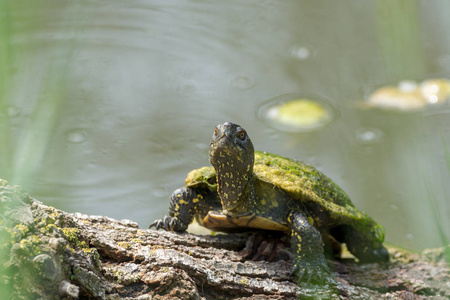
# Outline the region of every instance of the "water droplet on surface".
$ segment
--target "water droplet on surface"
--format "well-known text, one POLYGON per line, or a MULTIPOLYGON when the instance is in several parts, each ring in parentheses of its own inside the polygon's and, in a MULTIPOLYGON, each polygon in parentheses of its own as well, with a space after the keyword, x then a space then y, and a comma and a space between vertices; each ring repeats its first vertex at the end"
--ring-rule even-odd
POLYGON ((382 131, 376 128, 360 128, 356 133, 356 137, 358 141, 364 144, 373 144, 378 142, 382 139, 384 135, 382 131))
POLYGON ((235 78, 231 81, 231 85, 236 88, 243 90, 247 89, 253 86, 253 80, 252 80, 249 78, 244 76, 240 76, 235 78))
POLYGON ((291 55, 294 59, 301 60, 305 60, 311 57, 312 53, 312 51, 308 48, 310 47, 302 46, 295 46, 291 48, 291 55))
POLYGON ((78 129, 73 129, 66 131, 65 136, 67 141, 71 143, 77 144, 82 143, 86 140, 87 134, 85 130, 84 129, 76 128, 78 129))
POLYGON ((305 132, 315 130, 331 123, 336 117, 336 111, 329 102, 316 96, 311 97, 307 97, 297 94, 286 94, 271 99, 259 107, 257 113, 258 118, 274 128, 282 131, 293 132, 305 132))
POLYGON ((409 233, 405 235, 405 238, 408 239, 413 239, 414 237, 414 235, 410 233, 409 233))

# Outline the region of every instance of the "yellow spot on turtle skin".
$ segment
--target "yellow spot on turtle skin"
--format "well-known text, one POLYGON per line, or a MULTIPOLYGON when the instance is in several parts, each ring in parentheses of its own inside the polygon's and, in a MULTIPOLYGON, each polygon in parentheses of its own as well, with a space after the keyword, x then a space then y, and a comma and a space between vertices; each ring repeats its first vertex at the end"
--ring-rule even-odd
POLYGON ((183 199, 182 198, 179 202, 179 204, 182 204, 183 205, 188 203, 183 199))
POLYGON ((272 206, 276 208, 280 205, 279 204, 277 200, 276 199, 272 199, 271 203, 272 201, 272 206))
POLYGON ((194 203, 198 203, 199 201, 199 199, 200 197, 196 198, 195 198, 191 201, 194 203))
POLYGON ((178 211, 179 209, 179 205, 177 204, 175 204, 175 211, 178 211))
POLYGON ((308 219, 311 225, 314 225, 314 219, 312 217, 308 217, 308 219))

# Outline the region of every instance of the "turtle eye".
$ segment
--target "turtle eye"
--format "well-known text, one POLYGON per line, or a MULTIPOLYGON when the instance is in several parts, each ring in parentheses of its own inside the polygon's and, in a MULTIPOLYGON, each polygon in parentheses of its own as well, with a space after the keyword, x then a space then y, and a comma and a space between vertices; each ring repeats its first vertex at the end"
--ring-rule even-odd
POLYGON ((242 139, 242 141, 246 139, 246 132, 243 130, 241 130, 237 132, 237 136, 241 141, 242 139))

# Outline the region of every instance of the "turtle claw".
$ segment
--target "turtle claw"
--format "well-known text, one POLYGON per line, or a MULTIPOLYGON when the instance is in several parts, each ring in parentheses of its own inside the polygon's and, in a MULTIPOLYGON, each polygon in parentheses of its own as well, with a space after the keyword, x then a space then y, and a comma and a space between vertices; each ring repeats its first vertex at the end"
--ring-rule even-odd
POLYGON ((320 285, 336 285, 336 282, 332 276, 327 264, 324 260, 322 260, 315 262, 306 262, 302 261, 295 264, 293 269, 290 274, 291 277, 295 277, 299 283, 306 284, 304 285, 308 286, 313 283, 320 285))
POLYGON ((155 227, 156 230, 163 229, 167 231, 185 231, 187 227, 181 220, 176 217, 165 216, 164 218, 156 220, 152 223, 150 224, 149 229, 153 227, 155 227))

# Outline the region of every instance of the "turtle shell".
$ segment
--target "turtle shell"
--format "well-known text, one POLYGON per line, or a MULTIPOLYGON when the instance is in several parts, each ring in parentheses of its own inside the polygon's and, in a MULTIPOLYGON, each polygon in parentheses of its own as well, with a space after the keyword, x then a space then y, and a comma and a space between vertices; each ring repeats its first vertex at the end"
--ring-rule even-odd
MULTIPOLYGON (((329 178, 311 166, 302 162, 266 152, 255 151, 255 156, 254 173, 257 179, 271 184, 286 192, 291 198, 305 203, 312 202, 328 212, 328 220, 322 220, 326 223, 337 225, 349 225, 361 232, 372 232, 381 243, 384 239, 384 229, 365 213, 355 208, 350 199, 344 191, 329 178)), ((241 226, 248 223, 248 227, 277 230, 276 226, 268 222, 268 220, 257 216, 249 223, 246 217, 229 217, 218 214, 208 214, 204 220, 208 225, 211 221, 219 227, 229 227, 235 224, 241 226), (254 227, 249 225, 253 223, 258 225, 254 227)), ((187 187, 206 188, 212 191, 217 191, 216 173, 213 167, 204 167, 199 169, 191 171, 188 175, 185 182, 187 187)))

